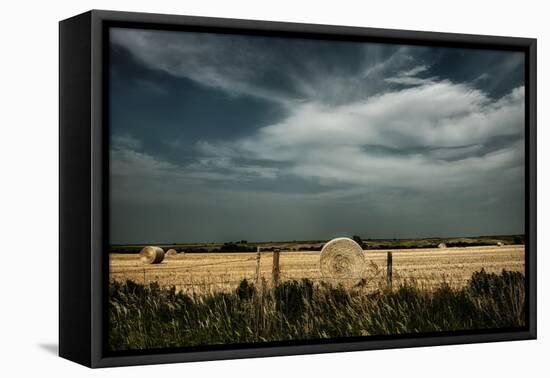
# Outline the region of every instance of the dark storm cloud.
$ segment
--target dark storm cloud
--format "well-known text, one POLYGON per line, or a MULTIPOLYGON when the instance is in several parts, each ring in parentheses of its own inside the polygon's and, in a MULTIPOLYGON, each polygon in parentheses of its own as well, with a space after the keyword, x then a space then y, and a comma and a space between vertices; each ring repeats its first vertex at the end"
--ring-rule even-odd
POLYGON ((389 45, 229 35, 114 29, 111 34, 111 173, 112 242, 260 240, 322 239, 355 233, 372 237, 402 237, 523 232, 523 131, 524 123, 523 54, 511 52, 389 45))
POLYGON ((170 160, 183 161, 194 158, 194 144, 201 139, 220 139, 245 135, 254 130, 260 125, 268 124, 282 115, 282 109, 264 100, 252 97, 238 99, 220 91, 205 87, 185 78, 174 77, 161 71, 148 68, 140 64, 126 49, 113 45, 111 49, 111 129, 113 135, 130 135, 141 140, 145 150, 156 156, 162 156, 170 160))

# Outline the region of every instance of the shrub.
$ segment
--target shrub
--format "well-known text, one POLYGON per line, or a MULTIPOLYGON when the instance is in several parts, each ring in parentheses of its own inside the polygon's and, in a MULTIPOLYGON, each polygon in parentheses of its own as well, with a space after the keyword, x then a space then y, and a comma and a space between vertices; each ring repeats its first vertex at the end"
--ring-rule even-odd
POLYGON ((256 289, 253 283, 248 283, 247 279, 243 279, 240 283, 236 290, 236 293, 240 300, 248 300, 252 298, 252 297, 256 295, 256 289))

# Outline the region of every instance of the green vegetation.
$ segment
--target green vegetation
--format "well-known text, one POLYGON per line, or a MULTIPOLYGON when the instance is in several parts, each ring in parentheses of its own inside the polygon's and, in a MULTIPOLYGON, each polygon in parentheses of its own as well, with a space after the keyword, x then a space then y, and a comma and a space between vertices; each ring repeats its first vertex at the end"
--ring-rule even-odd
POLYGON ((500 274, 490 274, 483 271, 473 274, 467 286, 455 290, 445 283, 435 290, 425 290, 411 283, 403 285, 393 291, 382 290, 367 292, 360 288, 345 288, 324 283, 316 284, 308 280, 284 282, 274 288, 269 288, 264 281, 258 287, 244 279, 233 293, 216 293, 187 295, 172 288, 161 288, 156 282, 146 286, 131 281, 111 283, 109 309, 109 345, 112 350, 122 350, 290 340, 318 339, 339 337, 400 334, 439 331, 520 327, 525 326, 525 298, 524 277, 521 273, 504 271, 500 274))

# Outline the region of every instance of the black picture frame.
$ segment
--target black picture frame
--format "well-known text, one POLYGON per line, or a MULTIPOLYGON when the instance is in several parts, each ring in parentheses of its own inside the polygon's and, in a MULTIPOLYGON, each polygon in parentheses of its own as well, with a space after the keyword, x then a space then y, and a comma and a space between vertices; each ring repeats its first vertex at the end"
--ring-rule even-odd
POLYGON ((537 327, 536 304, 536 39, 335 26, 152 14, 93 10, 59 22, 59 187, 59 352, 60 356, 90 367, 102 367, 287 355, 488 342, 535 339, 537 327), (106 27, 124 25, 158 29, 207 31, 220 33, 235 32, 242 34, 269 35, 438 46, 453 46, 521 51, 525 52, 526 62, 526 131, 525 204, 527 311, 527 328, 520 330, 494 330, 364 338, 349 338, 324 342, 311 342, 205 347, 174 350, 147 350, 142 353, 110 354, 106 352, 106 306, 108 275, 108 259, 106 255, 108 235, 108 123, 106 27))

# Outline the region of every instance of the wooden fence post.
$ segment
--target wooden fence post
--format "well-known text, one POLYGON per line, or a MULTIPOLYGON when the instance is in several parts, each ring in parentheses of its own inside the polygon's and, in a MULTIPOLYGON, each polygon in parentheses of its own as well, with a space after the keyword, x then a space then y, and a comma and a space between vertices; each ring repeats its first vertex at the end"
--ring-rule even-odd
POLYGON ((255 280, 256 287, 258 287, 258 283, 260 278, 260 262, 261 256, 260 251, 260 247, 257 247, 256 261, 255 280))
POLYGON ((262 320, 262 311, 261 311, 263 300, 263 289, 259 286, 259 282, 261 274, 260 266, 261 258, 260 248, 258 245, 257 249, 256 258, 255 285, 256 293, 254 297, 255 309, 255 340, 259 342, 259 337, 262 320))
POLYGON ((274 251, 273 254, 273 261, 272 276, 273 286, 275 287, 278 285, 280 272, 279 261, 280 252, 278 251, 274 251))
POLYGON ((391 292, 392 289, 392 262, 393 264, 392 252, 387 252, 387 279, 388 287, 391 292))

